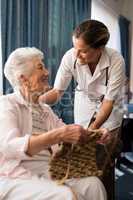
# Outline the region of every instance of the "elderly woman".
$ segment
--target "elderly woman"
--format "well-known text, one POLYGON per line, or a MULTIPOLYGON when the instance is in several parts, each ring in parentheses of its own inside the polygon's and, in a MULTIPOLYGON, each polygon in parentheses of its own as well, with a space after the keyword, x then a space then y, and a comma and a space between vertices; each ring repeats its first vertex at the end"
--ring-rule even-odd
MULTIPOLYGON (((48 90, 48 72, 43 63, 43 53, 35 48, 18 48, 10 55, 6 63, 4 72, 6 77, 14 89, 14 93, 0 97, 0 175, 0 199, 9 200, 53 200, 73 200, 73 192, 68 186, 59 186, 49 178, 48 169, 48 164, 50 156, 50 151, 52 146, 61 142, 75 143, 80 142, 84 142, 86 138, 87 132, 82 126, 71 124, 73 125, 65 125, 52 111, 48 105, 38 105, 38 96, 48 90)), ((69 180, 68 183, 76 193, 79 200, 106 200, 106 193, 104 187, 99 179, 95 177, 88 177, 85 178, 69 180)))

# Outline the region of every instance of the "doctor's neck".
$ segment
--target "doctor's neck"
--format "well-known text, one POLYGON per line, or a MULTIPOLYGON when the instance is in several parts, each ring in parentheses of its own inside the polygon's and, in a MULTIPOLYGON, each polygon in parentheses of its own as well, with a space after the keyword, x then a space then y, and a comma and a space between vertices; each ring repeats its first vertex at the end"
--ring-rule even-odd
POLYGON ((93 74, 96 68, 97 64, 98 64, 102 54, 102 52, 99 52, 95 58, 95 60, 90 62, 88 62, 88 65, 90 69, 92 74, 93 74))

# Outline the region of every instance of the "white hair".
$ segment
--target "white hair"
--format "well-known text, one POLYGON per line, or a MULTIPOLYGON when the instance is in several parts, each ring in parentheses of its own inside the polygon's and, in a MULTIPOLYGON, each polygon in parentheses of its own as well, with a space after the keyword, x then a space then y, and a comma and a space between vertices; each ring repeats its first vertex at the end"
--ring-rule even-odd
POLYGON ((35 57, 40 57, 38 58, 43 59, 43 53, 41 51, 34 47, 24 47, 22 48, 18 48, 11 53, 8 58, 5 64, 4 70, 4 74, 7 79, 10 83, 14 89, 20 86, 20 82, 19 79, 22 74, 25 75, 30 75, 33 69, 33 68, 28 67, 27 62, 31 60, 31 59, 35 57))

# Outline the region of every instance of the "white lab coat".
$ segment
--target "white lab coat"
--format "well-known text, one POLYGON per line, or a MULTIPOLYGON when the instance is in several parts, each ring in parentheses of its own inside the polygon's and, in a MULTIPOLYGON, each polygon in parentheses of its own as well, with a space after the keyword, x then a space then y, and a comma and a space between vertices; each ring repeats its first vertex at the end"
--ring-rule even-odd
POLYGON ((93 75, 91 73, 88 65, 81 65, 78 63, 76 63, 76 67, 74 69, 74 63, 76 59, 73 48, 67 51, 62 60, 55 80, 54 88, 61 90, 66 90, 73 76, 75 80, 78 84, 75 91, 74 110, 74 115, 75 123, 82 125, 85 127, 87 127, 95 111, 98 111, 101 103, 100 98, 103 94, 105 99, 110 100, 115 100, 115 102, 112 113, 106 122, 102 126, 111 130, 120 127, 123 115, 122 103, 123 99, 123 92, 125 77, 125 66, 123 58, 118 52, 114 50, 109 48, 105 48, 102 53, 101 57, 98 64, 97 63, 96 69, 93 75), (105 85, 106 79, 106 68, 108 68, 108 86, 105 85))

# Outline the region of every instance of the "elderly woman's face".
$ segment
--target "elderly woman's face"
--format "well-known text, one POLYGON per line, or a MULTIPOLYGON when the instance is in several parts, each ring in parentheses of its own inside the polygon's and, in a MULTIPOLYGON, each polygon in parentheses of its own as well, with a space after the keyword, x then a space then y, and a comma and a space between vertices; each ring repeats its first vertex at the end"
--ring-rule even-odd
POLYGON ((43 93, 44 92, 49 88, 48 79, 48 74, 49 74, 47 70, 44 66, 44 64, 42 60, 40 58, 36 57, 35 58, 28 62, 28 67, 32 67, 33 69, 33 70, 29 78, 28 79, 30 87, 30 91, 33 92, 43 93))
POLYGON ((75 52, 75 55, 77 59, 78 63, 82 64, 80 65, 88 64, 92 64, 96 62, 97 62, 98 59, 101 54, 101 50, 100 48, 96 49, 89 47, 89 45, 85 44, 84 40, 81 38, 75 38, 73 35, 73 44, 75 52))

